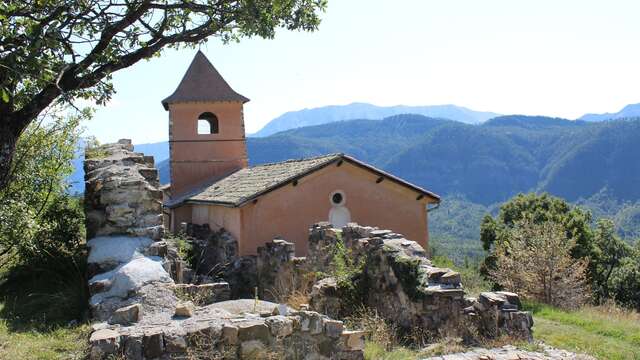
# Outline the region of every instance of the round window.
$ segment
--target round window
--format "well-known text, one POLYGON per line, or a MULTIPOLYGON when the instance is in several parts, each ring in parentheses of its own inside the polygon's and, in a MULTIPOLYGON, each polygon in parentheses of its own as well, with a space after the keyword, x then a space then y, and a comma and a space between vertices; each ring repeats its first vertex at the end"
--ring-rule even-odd
POLYGON ((332 205, 337 206, 344 205, 345 201, 345 196, 343 192, 341 191, 335 191, 331 194, 330 199, 332 205))

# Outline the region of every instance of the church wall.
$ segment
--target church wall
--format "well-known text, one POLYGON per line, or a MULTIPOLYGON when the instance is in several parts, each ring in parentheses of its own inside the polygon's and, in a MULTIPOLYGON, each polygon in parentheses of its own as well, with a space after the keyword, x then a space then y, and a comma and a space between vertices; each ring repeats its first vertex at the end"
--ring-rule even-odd
POLYGON ((428 240, 426 206, 428 199, 415 200, 419 193, 387 180, 376 184, 377 175, 344 161, 341 166, 332 165, 302 178, 296 186, 289 184, 258 198, 257 202, 248 204, 242 207, 242 224, 245 232, 240 240, 240 251, 242 255, 255 254, 258 247, 278 236, 295 243, 297 255, 306 255, 309 227, 316 222, 327 221, 332 207, 330 197, 334 191, 341 190, 346 198, 346 207, 350 213, 352 222, 389 229, 402 234, 426 248, 428 240))

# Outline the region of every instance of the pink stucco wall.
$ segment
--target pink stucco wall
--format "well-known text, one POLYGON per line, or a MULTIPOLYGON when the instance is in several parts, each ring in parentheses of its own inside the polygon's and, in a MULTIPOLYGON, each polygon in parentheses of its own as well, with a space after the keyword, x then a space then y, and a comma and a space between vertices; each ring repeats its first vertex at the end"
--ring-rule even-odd
MULTIPOLYGON (((321 221, 327 221, 331 207, 330 196, 335 190, 342 190, 346 197, 346 206, 351 214, 351 220, 362 225, 369 225, 392 230, 403 234, 409 239, 416 241, 426 248, 428 241, 427 216, 426 208, 429 198, 415 199, 419 194, 412 190, 387 180, 376 184, 377 175, 344 161, 341 166, 332 165, 299 179, 297 186, 290 184, 259 197, 256 203, 251 202, 240 208, 230 208, 218 206, 209 206, 208 216, 210 220, 224 219, 225 228, 231 232, 239 241, 241 255, 255 254, 258 247, 278 236, 295 243, 297 255, 306 255, 309 225, 321 221), (235 212, 238 216, 230 215, 235 212)), ((217 224, 209 222, 213 229, 219 228, 220 220, 217 224)))
POLYGON ((189 102, 183 103, 170 104, 170 129, 171 189, 173 197, 182 194, 205 182, 230 172, 247 166, 247 162, 242 102, 189 102), (218 134, 197 134, 198 117, 205 112, 211 112, 218 118, 219 130, 218 134))

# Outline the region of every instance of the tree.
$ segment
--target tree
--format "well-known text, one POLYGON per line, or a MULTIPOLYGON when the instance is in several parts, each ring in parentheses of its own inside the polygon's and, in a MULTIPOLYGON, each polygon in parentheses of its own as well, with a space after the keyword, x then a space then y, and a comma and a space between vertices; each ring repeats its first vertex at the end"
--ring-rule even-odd
POLYGON ((0 123, 0 190, 11 180, 9 173, 17 141, 26 128, 47 108, 57 103, 70 103, 79 98, 92 100, 102 105, 115 93, 110 79, 113 73, 145 59, 159 55, 162 49, 198 45, 212 35, 226 43, 253 36, 272 38, 278 28, 309 31, 317 30, 320 20, 319 13, 325 9, 327 0, 72 0, 5 0, 0 3, 0 123))
POLYGON ((526 219, 536 224, 555 223, 562 227, 565 233, 565 237, 574 244, 570 254, 577 259, 585 258, 591 255, 593 251, 593 234, 590 226, 591 220, 590 213, 572 205, 560 198, 554 197, 548 194, 539 194, 532 193, 517 195, 501 206, 498 216, 494 218, 490 215, 486 215, 481 224, 480 237, 484 248, 488 254, 483 262, 481 270, 487 276, 495 263, 495 248, 504 242, 509 242, 509 231, 518 223, 526 219))
POLYGON ((574 308, 583 304, 588 295, 586 274, 587 264, 587 259, 576 259, 571 256, 571 251, 575 244, 575 239, 568 238, 564 226, 555 222, 538 223, 531 218, 526 218, 516 222, 506 232, 507 241, 501 242, 496 246, 495 257, 495 266, 490 272, 491 278, 497 283, 506 289, 516 291, 525 297, 563 308, 574 308))
POLYGON ((82 223, 82 215, 66 194, 65 177, 73 171, 71 163, 79 134, 79 126, 82 116, 69 117, 63 112, 49 112, 46 117, 42 115, 40 121, 32 123, 27 129, 17 144, 15 160, 10 171, 13 181, 0 191, 0 266, 14 263, 18 260, 37 257, 41 259, 65 242, 74 248, 80 242, 77 236, 81 231, 78 224, 78 218, 82 223), (73 216, 77 219, 55 219, 59 216, 73 216))
POLYGON ((602 301, 612 297, 612 292, 613 284, 611 284, 611 277, 614 271, 620 267, 625 259, 632 254, 632 248, 624 242, 616 235, 614 222, 607 219, 600 219, 597 224, 594 234, 594 250, 590 260, 591 266, 593 270, 592 278, 594 294, 597 300, 602 301))
POLYGON ((637 241, 635 246, 631 250, 630 255, 622 258, 618 267, 614 269, 610 279, 610 290, 613 297, 617 302, 636 309, 640 312, 640 241, 637 241))

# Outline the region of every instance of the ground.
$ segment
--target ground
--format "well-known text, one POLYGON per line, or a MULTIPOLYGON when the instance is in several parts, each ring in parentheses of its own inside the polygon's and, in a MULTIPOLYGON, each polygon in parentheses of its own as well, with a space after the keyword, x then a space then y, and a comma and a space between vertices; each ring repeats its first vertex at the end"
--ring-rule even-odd
MULTIPOLYGON (((79 325, 59 327, 51 329, 44 329, 30 322, 18 324, 14 321, 8 321, 4 319, 0 319, 0 359, 43 359, 83 359, 85 355, 90 328, 88 325, 79 325)), ((3 310, 4 305, 0 302, 0 311, 3 310)))

